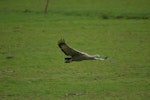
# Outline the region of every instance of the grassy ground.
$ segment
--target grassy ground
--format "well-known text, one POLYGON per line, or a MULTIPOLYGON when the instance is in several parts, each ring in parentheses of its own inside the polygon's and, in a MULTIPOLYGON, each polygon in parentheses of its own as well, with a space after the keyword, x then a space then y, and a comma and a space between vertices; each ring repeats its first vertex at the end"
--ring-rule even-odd
POLYGON ((0 99, 5 100, 100 100, 149 100, 150 96, 150 72, 149 74, 150 66, 150 33, 150 25, 149 0, 139 1, 141 0, 114 0, 110 1, 104 0, 73 0, 75 1, 68 0, 50 1, 49 11, 47 14, 43 14, 44 2, 40 0, 38 2, 34 2, 34 0, 17 0, 14 2, 10 0, 1 0, 0 3, 0 99), (66 42, 75 48, 81 51, 84 51, 90 54, 99 54, 102 56, 107 56, 110 58, 105 61, 90 61, 76 62, 68 64, 63 63, 65 55, 61 52, 57 45, 57 41, 62 37, 65 38, 66 42))

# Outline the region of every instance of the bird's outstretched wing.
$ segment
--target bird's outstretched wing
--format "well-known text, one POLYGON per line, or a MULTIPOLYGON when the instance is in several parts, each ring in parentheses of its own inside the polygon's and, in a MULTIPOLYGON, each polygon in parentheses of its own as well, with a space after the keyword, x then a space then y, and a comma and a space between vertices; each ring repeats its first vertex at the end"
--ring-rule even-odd
POLYGON ((68 56, 74 57, 75 56, 83 55, 83 53, 70 47, 66 44, 64 39, 62 39, 58 41, 58 45, 59 47, 64 53, 65 54, 68 56))

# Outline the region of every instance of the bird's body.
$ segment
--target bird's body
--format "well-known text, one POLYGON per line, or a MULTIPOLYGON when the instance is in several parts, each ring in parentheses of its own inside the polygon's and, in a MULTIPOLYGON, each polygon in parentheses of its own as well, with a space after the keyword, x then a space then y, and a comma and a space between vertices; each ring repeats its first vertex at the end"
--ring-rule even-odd
POLYGON ((62 39, 58 41, 58 45, 62 51, 63 51, 65 55, 70 56, 66 58, 65 59, 65 63, 69 63, 73 61, 77 61, 88 60, 103 60, 107 59, 107 57, 101 58, 100 59, 99 55, 90 55, 86 53, 82 52, 79 51, 72 48, 67 45, 63 39, 62 39))

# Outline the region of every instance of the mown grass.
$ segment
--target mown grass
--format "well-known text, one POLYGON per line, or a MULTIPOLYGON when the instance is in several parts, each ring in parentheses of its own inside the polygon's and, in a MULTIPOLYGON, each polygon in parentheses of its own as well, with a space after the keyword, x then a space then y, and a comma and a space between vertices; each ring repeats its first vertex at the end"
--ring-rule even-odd
POLYGON ((150 26, 149 17, 149 5, 148 7, 149 0, 141 1, 139 0, 134 3, 130 1, 124 1, 116 0, 115 2, 111 1, 98 0, 94 0, 95 2, 88 0, 80 0, 68 1, 64 0, 54 1, 49 4, 51 4, 48 14, 42 12, 44 3, 41 1, 34 3, 34 1, 20 0, 14 2, 7 0, 2 0, 0 8, 0 99, 7 100, 15 100, 17 99, 26 100, 90 100, 148 100, 150 96, 149 92, 150 88, 149 74, 150 66, 150 45, 149 24, 150 26), (84 51, 90 54, 99 54, 102 56, 107 56, 110 58, 105 61, 90 61, 76 62, 68 64, 63 63, 65 55, 61 52, 57 45, 57 41, 62 37, 65 38, 66 42, 73 47, 82 51, 84 51), (102 17, 106 13, 107 21, 102 17), (124 18, 119 19, 115 16, 121 16, 124 18), (132 18, 127 18, 127 16, 132 16, 132 18))

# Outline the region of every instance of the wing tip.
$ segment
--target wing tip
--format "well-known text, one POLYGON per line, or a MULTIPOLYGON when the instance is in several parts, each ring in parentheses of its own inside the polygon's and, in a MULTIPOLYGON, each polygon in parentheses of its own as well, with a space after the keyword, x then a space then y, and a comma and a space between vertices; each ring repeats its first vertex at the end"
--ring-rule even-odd
POLYGON ((58 46, 61 47, 61 45, 62 45, 66 44, 64 39, 60 39, 58 42, 58 46))

